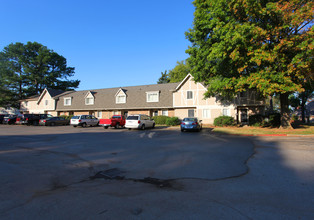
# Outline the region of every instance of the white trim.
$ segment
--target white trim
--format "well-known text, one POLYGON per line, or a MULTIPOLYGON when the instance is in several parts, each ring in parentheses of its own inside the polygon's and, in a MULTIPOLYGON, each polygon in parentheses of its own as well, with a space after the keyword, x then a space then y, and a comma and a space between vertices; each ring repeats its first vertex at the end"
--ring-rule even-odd
POLYGON ((64 106, 71 106, 72 104, 72 97, 64 97, 64 106), (66 100, 70 100, 70 104, 66 104, 66 100))
POLYGON ((146 92, 146 102, 159 102, 159 92, 161 91, 148 91, 150 92, 146 92), (150 94, 156 94, 157 96, 157 101, 153 100, 154 101, 149 101, 149 99, 148 98, 150 94))
POLYGON ((121 91, 122 91, 126 97, 126 93, 122 90, 124 89, 120 88, 115 95, 116 97, 120 92, 121 91))
MULTIPOLYGON (((39 104, 39 103, 45 94, 48 93, 50 95, 48 91, 47 88, 45 88, 39 97, 37 101, 37 104, 39 104)), ((52 96, 50 96, 50 97, 51 97, 52 96)))
POLYGON ((86 97, 85 100, 85 105, 94 105, 94 97, 86 97), (91 99, 92 101, 92 103, 87 103, 86 101, 87 99, 91 99))
POLYGON ((177 91, 182 85, 182 83, 183 85, 188 77, 193 77, 189 72, 187 75, 176 88, 175 91, 177 91))
POLYGON ((116 104, 125 104, 126 102, 126 95, 125 94, 123 95, 117 95, 116 98, 116 104), (117 100, 119 100, 118 97, 124 97, 124 100, 120 102, 117 100))

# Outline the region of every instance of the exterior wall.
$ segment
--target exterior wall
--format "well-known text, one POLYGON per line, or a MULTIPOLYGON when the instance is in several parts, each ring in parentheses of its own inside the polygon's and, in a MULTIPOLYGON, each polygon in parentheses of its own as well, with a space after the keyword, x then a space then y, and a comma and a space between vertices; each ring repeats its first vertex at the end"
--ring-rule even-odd
POLYGON ((173 100, 175 111, 174 109, 174 114, 181 119, 188 116, 188 109, 194 109, 194 116, 200 119, 205 124, 213 124, 215 118, 223 115, 223 109, 228 109, 229 116, 236 117, 236 107, 232 104, 221 104, 219 100, 214 97, 204 99, 204 95, 207 90, 203 85, 199 83, 195 83, 190 76, 185 83, 180 87, 178 91, 174 92, 173 96, 173 100), (193 91, 193 99, 187 100, 187 91, 193 91), (204 111, 205 110, 210 114, 205 118, 204 111))
POLYGON ((89 111, 74 111, 74 116, 81 115, 89 115, 89 111))
POLYGON ((150 110, 132 110, 128 111, 129 116, 130 115, 139 114, 143 114, 150 115, 150 110))

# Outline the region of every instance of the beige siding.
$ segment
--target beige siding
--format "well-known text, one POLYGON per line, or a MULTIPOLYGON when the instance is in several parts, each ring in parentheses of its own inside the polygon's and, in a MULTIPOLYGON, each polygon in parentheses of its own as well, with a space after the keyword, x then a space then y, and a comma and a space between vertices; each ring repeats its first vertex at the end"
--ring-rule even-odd
POLYGON ((175 109, 174 114, 181 119, 188 116, 188 110, 195 108, 194 115, 196 117, 203 121, 204 124, 213 124, 214 118, 221 116, 224 108, 229 108, 230 116, 235 117, 236 113, 234 104, 228 105, 223 105, 214 97, 204 99, 204 95, 206 90, 202 84, 194 82, 192 76, 186 80, 186 81, 177 91, 173 93, 173 101, 175 109), (187 98, 187 92, 192 90, 193 94, 193 99, 189 100, 187 98), (208 113, 207 117, 204 117, 204 110, 208 113))

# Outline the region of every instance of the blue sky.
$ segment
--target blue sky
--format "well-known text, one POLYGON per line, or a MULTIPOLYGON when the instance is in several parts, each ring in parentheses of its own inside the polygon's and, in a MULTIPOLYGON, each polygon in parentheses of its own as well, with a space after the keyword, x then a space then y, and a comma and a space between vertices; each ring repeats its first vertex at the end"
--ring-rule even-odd
POLYGON ((41 43, 66 58, 69 66, 75 67, 75 76, 72 78, 81 80, 78 90, 105 88, 151 84, 155 84, 160 76, 162 71, 172 69, 178 61, 185 60, 188 56, 185 51, 191 43, 185 38, 185 31, 192 27, 194 7, 191 0, 110 0, 92 0, 88 1, 74 0, 33 0, 29 1, 21 0, 8 1, 0 0, 1 4, 0 21, 0 46, 1 50, 10 43, 34 41, 41 43))

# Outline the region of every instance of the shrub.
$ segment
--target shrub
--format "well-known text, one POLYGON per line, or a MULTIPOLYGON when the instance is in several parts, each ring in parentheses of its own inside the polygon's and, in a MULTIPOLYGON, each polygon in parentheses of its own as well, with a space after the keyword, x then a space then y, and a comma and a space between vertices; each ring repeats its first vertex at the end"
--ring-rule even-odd
POLYGON ((170 117, 166 116, 155 116, 153 117, 152 117, 155 122, 155 124, 162 125, 166 124, 166 120, 170 117))
POLYGON ((279 127, 281 124, 281 118, 280 113, 275 113, 271 114, 267 117, 264 119, 263 126, 268 127, 279 127))
POLYGON ((227 116, 221 116, 216 118, 215 117, 214 124, 216 126, 231 126, 235 125, 235 122, 233 117, 227 116))
POLYGON ((61 115, 58 117, 62 117, 66 119, 71 120, 71 117, 72 119, 73 115, 61 115))
POLYGON ((178 117, 168 117, 166 120, 166 125, 171 126, 179 125, 181 122, 178 117))
POLYGON ((250 115, 249 118, 249 125, 252 126, 259 127, 263 125, 264 118, 261 114, 257 114, 255 115, 250 115))

